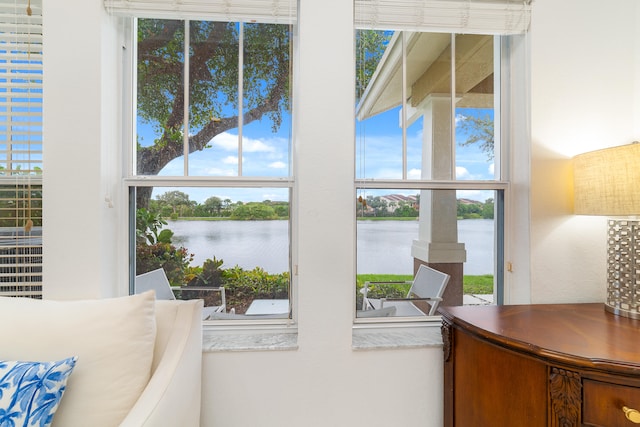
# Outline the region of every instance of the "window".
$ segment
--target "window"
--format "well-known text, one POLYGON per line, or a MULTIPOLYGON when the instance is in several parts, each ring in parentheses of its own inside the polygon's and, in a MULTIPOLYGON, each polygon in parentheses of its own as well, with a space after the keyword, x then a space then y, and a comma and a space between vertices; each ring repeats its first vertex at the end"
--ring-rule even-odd
MULTIPOLYGON (((526 4, 512 5, 515 15, 526 17, 521 21, 502 16, 504 27, 498 26, 500 15, 497 8, 493 23, 477 19, 474 9, 484 7, 478 1, 447 8, 430 1, 415 1, 412 8, 404 10, 384 1, 374 5, 356 0, 356 180, 357 263, 356 294, 357 317, 370 317, 374 315, 363 311, 381 307, 380 299, 407 298, 415 272, 423 263, 450 276, 443 298, 447 305, 502 303, 505 212, 509 176, 509 139, 506 132, 510 111, 502 105, 511 83, 503 65, 509 63, 508 48, 510 34, 524 31, 528 22, 526 4)), ((389 316, 389 311, 378 310, 381 316, 389 316)), ((422 312, 418 319, 429 319, 422 312)))
POLYGON ((7 2, 0 4, 0 83, 0 295, 41 298, 42 292, 42 87, 43 78, 42 57, 42 4, 40 0, 33 0, 28 10, 25 3, 7 2))
POLYGON ((290 98, 292 25, 242 19, 237 21, 139 18, 136 22, 135 92, 136 96, 135 131, 130 145, 131 173, 126 181, 130 189, 131 227, 131 252, 135 253, 134 276, 162 269, 176 298, 200 298, 204 300, 207 320, 266 319, 290 317, 291 245, 290 205, 293 182, 291 155, 291 117, 290 98))

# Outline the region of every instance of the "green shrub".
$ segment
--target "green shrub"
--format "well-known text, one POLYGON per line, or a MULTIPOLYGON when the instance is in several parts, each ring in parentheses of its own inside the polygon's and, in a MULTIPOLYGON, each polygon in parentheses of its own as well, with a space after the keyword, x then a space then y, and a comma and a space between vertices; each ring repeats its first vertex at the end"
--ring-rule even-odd
POLYGON ((259 267, 249 271, 244 271, 239 265, 229 269, 223 270, 222 279, 222 284, 225 288, 228 308, 235 308, 237 313, 243 313, 246 309, 253 299, 285 299, 289 298, 289 273, 285 272, 280 274, 271 274, 259 267))
POLYGON ((193 275, 184 278, 188 284, 188 286, 208 286, 219 287, 222 283, 223 270, 220 268, 223 264, 223 260, 217 260, 214 255, 214 258, 205 260, 202 266, 197 268, 197 270, 193 268, 188 269, 187 272, 193 275))
POLYGON ((193 254, 189 254, 184 247, 176 248, 173 244, 160 242, 150 245, 141 242, 136 245, 136 274, 140 274, 160 268, 164 269, 168 279, 172 286, 182 286, 184 283, 186 269, 193 259, 193 254))
POLYGON ((153 213, 141 208, 136 211, 136 274, 140 274, 160 268, 163 268, 172 286, 182 286, 185 282, 185 272, 193 258, 193 254, 189 254, 186 248, 174 246, 171 241, 174 233, 168 229, 162 229, 167 223, 159 214, 153 213))

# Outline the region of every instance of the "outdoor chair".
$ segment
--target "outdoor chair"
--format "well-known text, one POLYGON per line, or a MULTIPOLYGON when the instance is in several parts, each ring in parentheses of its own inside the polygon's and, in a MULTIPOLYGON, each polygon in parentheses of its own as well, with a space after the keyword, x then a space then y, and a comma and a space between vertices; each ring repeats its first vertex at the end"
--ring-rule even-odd
POLYGON ((427 314, 430 316, 435 315, 439 304, 450 277, 448 274, 438 271, 425 265, 421 265, 413 281, 401 282, 365 282, 361 292, 363 295, 362 311, 379 310, 388 307, 395 307, 395 312, 393 316, 403 317, 410 316, 423 316, 427 314), (390 283, 412 283, 406 298, 383 298, 377 299, 368 297, 369 287, 374 284, 387 284, 390 283), (417 307, 413 302, 424 301, 429 305, 428 313, 417 307))
POLYGON ((135 283, 135 293, 138 294, 150 290, 155 290, 156 299, 161 300, 176 300, 174 290, 181 291, 189 290, 202 291, 212 291, 221 293, 221 304, 218 306, 212 306, 204 307, 202 311, 202 320, 206 320, 210 318, 211 314, 216 313, 225 312, 226 308, 226 297, 224 287, 213 287, 209 288, 197 287, 175 287, 171 286, 164 270, 160 268, 136 276, 135 283))

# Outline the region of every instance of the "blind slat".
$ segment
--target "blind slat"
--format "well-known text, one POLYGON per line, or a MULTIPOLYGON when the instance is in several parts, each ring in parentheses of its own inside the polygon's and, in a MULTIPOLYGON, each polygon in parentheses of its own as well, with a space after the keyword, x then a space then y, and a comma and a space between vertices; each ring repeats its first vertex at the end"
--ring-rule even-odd
POLYGON ((296 16, 296 0, 104 0, 105 7, 111 14, 124 16, 169 19, 183 19, 237 22, 253 22, 283 24, 290 24, 295 22, 296 16))
MULTIPOLYGON (((531 0, 355 0, 355 23, 357 28, 395 30, 428 31, 491 34, 514 34, 526 32, 529 27, 531 11, 531 0)), ((151 18, 257 22, 276 23, 295 23, 296 15, 296 1, 292 0, 103 0, 107 10, 115 15, 151 18)))
POLYGON ((531 10, 531 0, 373 0, 355 0, 355 23, 357 28, 364 29, 449 32, 472 34, 489 34, 500 35, 524 33, 529 29, 531 10))

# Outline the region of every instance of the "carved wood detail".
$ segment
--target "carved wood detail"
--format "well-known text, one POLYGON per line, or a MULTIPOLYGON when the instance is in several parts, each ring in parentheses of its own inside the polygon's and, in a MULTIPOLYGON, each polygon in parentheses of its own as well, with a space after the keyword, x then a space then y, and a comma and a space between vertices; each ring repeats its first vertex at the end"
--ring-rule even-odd
POLYGON ((444 362, 448 362, 450 358, 451 354, 452 340, 452 329, 450 324, 443 320, 441 327, 441 331, 443 342, 444 362))
POLYGON ((549 380, 549 389, 551 406, 550 423, 550 427, 575 427, 579 426, 580 418, 582 387, 580 374, 551 366, 549 380))

